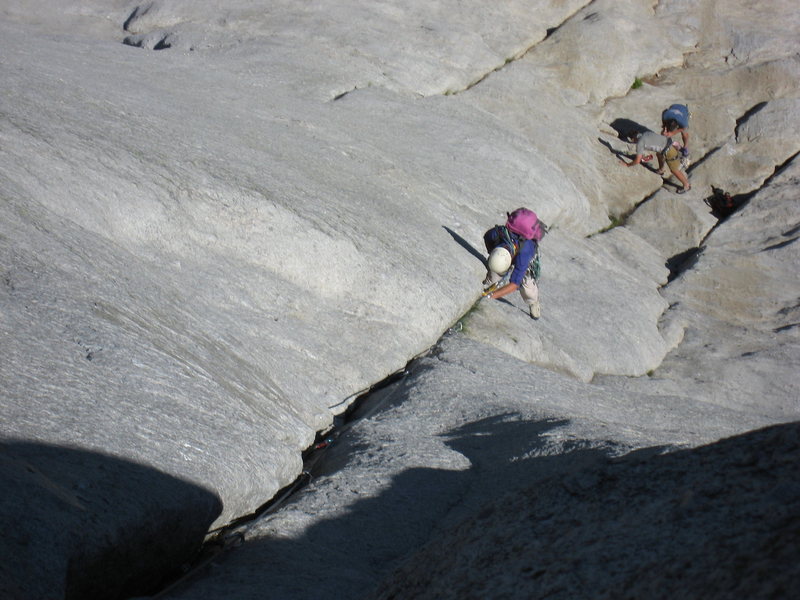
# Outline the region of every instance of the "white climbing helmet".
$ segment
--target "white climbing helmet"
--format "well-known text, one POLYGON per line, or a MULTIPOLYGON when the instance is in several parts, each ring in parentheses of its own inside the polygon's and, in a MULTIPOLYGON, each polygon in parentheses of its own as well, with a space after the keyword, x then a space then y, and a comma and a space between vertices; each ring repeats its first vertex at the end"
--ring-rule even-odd
POLYGON ((488 260, 488 267, 490 271, 499 274, 503 274, 507 272, 511 265, 512 259, 510 252, 504 247, 498 245, 490 254, 488 260))

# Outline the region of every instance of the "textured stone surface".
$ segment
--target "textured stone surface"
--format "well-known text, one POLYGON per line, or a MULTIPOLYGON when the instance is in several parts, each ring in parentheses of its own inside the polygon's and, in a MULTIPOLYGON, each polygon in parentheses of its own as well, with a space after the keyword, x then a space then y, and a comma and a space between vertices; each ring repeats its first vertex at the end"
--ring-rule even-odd
MULTIPOLYGON (((795 261, 793 180, 784 183, 780 229, 771 228, 769 203, 730 219, 739 231, 753 232, 753 246, 713 245, 716 229, 696 262, 700 271, 663 290, 666 261, 704 239, 714 224, 701 201, 713 184, 747 198, 798 152, 797 19, 794 2, 775 2, 769 12, 747 3, 618 2, 486 2, 337 3, 172 1, 64 3, 57 12, 45 0, 14 0, 3 5, 0 115, 0 428, 5 486, 16 491, 3 506, 3 525, 20 530, 3 538, 2 556, 25 556, 26 546, 51 553, 3 582, 12 592, 31 597, 58 580, 70 595, 83 595, 83 584, 63 571, 114 576, 115 551, 131 561, 131 589, 151 583, 187 555, 202 531, 253 511, 301 472, 301 451, 362 392, 432 345, 477 299, 483 274, 481 233, 518 205, 533 207, 553 229, 544 244, 543 319, 535 324, 512 301, 480 305, 464 330, 513 362, 517 356, 564 375, 552 391, 564 411, 581 413, 588 382, 606 378, 602 402, 592 406, 587 422, 627 421, 604 413, 614 393, 639 394, 660 406, 680 397, 678 422, 697 416, 697 427, 722 432, 796 418, 796 278, 787 282, 781 260, 795 261), (621 122, 657 127, 661 108, 685 100, 693 110, 692 191, 677 204, 654 172, 619 166, 621 122), (729 301, 730 322, 697 308, 709 300, 708 285, 748 290, 748 302, 729 301), (169 542, 151 560, 152 535, 169 542), (98 482, 73 511, 85 481, 98 482), (163 485, 172 490, 163 502, 153 488, 163 485), (625 227, 599 234, 615 218, 625 227), (59 460, 60 452, 74 457, 67 469, 59 460)), ((629 409, 640 428, 645 445, 649 413, 629 409)), ((696 442, 679 427, 671 434, 675 443, 696 442)))
POLYGON ((800 487, 797 483, 800 435, 797 424, 788 424, 727 439, 708 446, 659 456, 630 456, 556 476, 511 497, 505 497, 485 506, 478 514, 439 538, 407 562, 373 597, 385 599, 412 598, 669 598, 794 597, 800 592, 796 542, 800 533, 800 487))
MULTIPOLYGON (((498 348, 519 359, 571 374, 587 382, 596 374, 640 376, 657 367, 669 349, 658 328, 659 318, 668 305, 658 291, 659 282, 619 261, 612 250, 620 235, 606 243, 603 235, 581 240, 560 234, 556 231, 546 237, 542 245, 543 268, 540 289, 543 317, 534 325, 518 292, 500 301, 483 300, 464 322, 465 332, 472 338, 498 348)), ((649 257, 646 251, 639 256, 649 257)))

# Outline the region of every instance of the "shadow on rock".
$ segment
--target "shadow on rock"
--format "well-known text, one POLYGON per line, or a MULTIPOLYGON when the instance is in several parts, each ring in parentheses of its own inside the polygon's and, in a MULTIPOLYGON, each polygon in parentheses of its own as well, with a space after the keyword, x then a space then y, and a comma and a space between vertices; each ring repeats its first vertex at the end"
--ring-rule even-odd
MULTIPOLYGON (((607 448, 590 448, 577 443, 555 455, 547 434, 567 422, 554 420, 526 421, 513 414, 488 418, 462 427, 443 436, 449 446, 468 457, 471 467, 461 471, 430 468, 410 468, 394 477, 389 488, 379 496, 355 500, 342 517, 314 523, 298 539, 260 539, 247 542, 221 559, 214 571, 176 591, 170 598, 220 597, 234 585, 237 598, 285 598, 314 600, 327 593, 339 598, 359 598, 369 591, 406 556, 426 543, 436 531, 453 524, 474 513, 492 499, 558 473, 568 472, 579 466, 607 461, 607 448)), ((332 478, 328 486, 309 492, 322 495, 331 487, 355 486, 350 492, 357 497, 357 482, 332 478)), ((300 504, 297 516, 302 519, 306 509, 300 504)), ((294 510, 290 503, 284 510, 294 510)))
POLYGON ((530 598, 665 599, 800 598, 800 422, 760 430, 695 449, 654 456, 632 454, 583 471, 555 477, 502 502, 490 503, 481 513, 440 536, 386 580, 377 593, 366 597, 383 599, 530 598))
POLYGON ((650 129, 633 120, 625 118, 618 118, 613 120, 610 124, 617 134, 618 139, 626 142, 630 142, 636 134, 643 133, 650 130, 650 129))
POLYGON ((448 227, 444 226, 443 227, 454 240, 471 254, 480 261, 483 266, 486 267, 486 259, 484 255, 461 236, 448 227))
POLYGON ((177 567, 191 559, 202 543, 207 529, 221 511, 221 501, 214 493, 142 465, 84 450, 22 442, 0 443, 0 526, 2 533, 0 544, 0 596, 5 600, 30 600, 59 598, 89 600, 96 599, 111 600, 151 592, 177 567))

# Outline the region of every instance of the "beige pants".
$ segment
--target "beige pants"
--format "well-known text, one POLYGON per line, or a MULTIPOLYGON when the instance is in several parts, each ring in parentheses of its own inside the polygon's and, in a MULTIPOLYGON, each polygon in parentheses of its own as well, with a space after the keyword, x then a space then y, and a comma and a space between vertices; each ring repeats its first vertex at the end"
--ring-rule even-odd
MULTIPOLYGON (((523 299, 528 305, 536 303, 539 297, 538 286, 535 279, 531 276, 529 272, 526 272, 519 290, 523 299)), ((486 277, 483 283, 486 286, 496 283, 502 279, 503 274, 498 274, 488 270, 486 277)))

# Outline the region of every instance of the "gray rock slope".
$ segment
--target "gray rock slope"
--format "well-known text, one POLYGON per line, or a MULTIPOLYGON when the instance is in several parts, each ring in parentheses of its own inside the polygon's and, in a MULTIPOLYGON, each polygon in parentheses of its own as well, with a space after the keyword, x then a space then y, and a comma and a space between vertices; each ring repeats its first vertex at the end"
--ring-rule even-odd
POLYGON ((790 598, 800 593, 796 543, 800 535, 798 469, 800 425, 793 423, 756 431, 691 450, 641 457, 635 453, 564 476, 558 475, 524 491, 488 504, 475 516, 434 541, 400 569, 373 597, 382 599, 417 598, 790 598))
MULTIPOLYGON (((715 229, 682 275, 663 290, 672 305, 663 318, 673 327, 678 320, 685 332, 682 342, 649 377, 630 381, 612 377, 597 378, 586 390, 582 403, 549 397, 550 381, 537 383, 535 390, 496 383, 498 392, 537 398, 535 404, 571 421, 571 434, 549 434, 551 442, 566 444, 554 454, 562 459, 557 468, 543 464, 509 472, 510 485, 524 488, 477 505, 457 526, 444 527, 422 551, 411 551, 403 566, 377 586, 374 598, 739 598, 790 598, 798 594, 798 536, 800 488, 797 484, 798 423, 796 414, 798 393, 797 306, 793 272, 798 264, 796 202, 800 171, 794 163, 772 179, 741 211, 715 229), (771 300, 747 287, 760 285, 765 277, 780 281, 771 300), (639 451, 614 450, 618 457, 608 460, 608 449, 596 444, 596 435, 639 451), (579 439, 594 455, 587 460, 564 442, 579 439), (674 445, 695 446, 703 439, 723 441, 677 451, 674 445), (788 424, 762 429, 756 424, 785 420, 788 424), (728 438, 736 429, 756 431, 728 438), (783 288, 788 297, 777 301, 783 288), (758 234, 753 223, 763 224, 758 234)), ((447 362, 469 366, 463 351, 444 350, 447 362)), ((495 370, 489 355, 471 362, 495 370)), ((510 461, 514 465, 532 456, 522 451, 510 461)), ((498 455, 492 467, 505 464, 498 455)), ((534 457, 552 456, 540 450, 534 457)))
MULTIPOLYGON (((274 597, 312 600, 325 588, 343 597, 381 597, 409 598, 492 597, 712 597, 789 597, 796 571, 796 422, 787 424, 785 433, 736 436, 783 420, 796 421, 796 326, 794 317, 781 310, 752 322, 722 302, 695 304, 685 291, 703 289, 684 280, 697 276, 714 279, 716 296, 734 299, 739 277, 727 278, 731 261, 721 240, 736 239, 735 249, 789 267, 795 263, 796 244, 774 244, 776 232, 786 232, 782 219, 773 219, 763 235, 730 235, 743 223, 758 222, 764 210, 782 210, 797 186, 797 167, 791 166, 774 178, 734 217, 718 225, 693 267, 663 289, 674 304, 665 318, 680 324, 685 341, 647 378, 597 377, 592 383, 511 357, 509 353, 475 339, 474 329, 482 327, 485 304, 466 316, 429 354, 412 363, 402 381, 380 392, 362 409, 310 471, 311 481, 280 510, 226 533, 222 540, 235 548, 215 558, 213 569, 200 570, 168 592, 167 598, 190 600, 221 597, 234 591, 239 599, 274 597), (732 337, 733 321, 756 344, 759 330, 773 337, 768 355, 741 347, 742 336, 732 337), (764 548, 772 538, 778 540, 765 559, 764 548), (406 564, 394 575, 390 569, 406 559, 406 564)), ((519 335, 529 318, 521 307, 507 307, 525 318, 509 335, 519 335)))
POLYGON ((478 306, 462 323, 466 339, 521 364, 559 374, 549 393, 557 413, 580 416, 586 424, 635 422, 639 447, 652 443, 685 446, 797 418, 796 158, 798 148, 798 14, 792 2, 774 2, 766 13, 750 3, 611 1, 463 2, 250 2, 94 0, 62 3, 58 12, 43 0, 13 0, 0 7, 0 414, 0 471, 3 480, 0 591, 11 598, 120 596, 148 591, 194 550, 209 530, 255 510, 302 471, 301 452, 366 390, 426 350, 474 306, 483 274, 481 233, 518 205, 531 206, 552 226, 545 247, 544 318, 536 325, 519 310, 518 298, 478 306), (623 169, 617 158, 631 150, 621 137, 632 127, 656 128, 663 105, 682 100, 692 107, 692 192, 680 197, 649 168, 623 169), (614 396, 685 408, 670 418, 694 424, 667 434, 642 411, 606 403, 583 408, 587 385, 614 396), (715 184, 750 202, 720 228, 703 201, 715 184), (664 267, 700 247, 677 278, 664 267))

